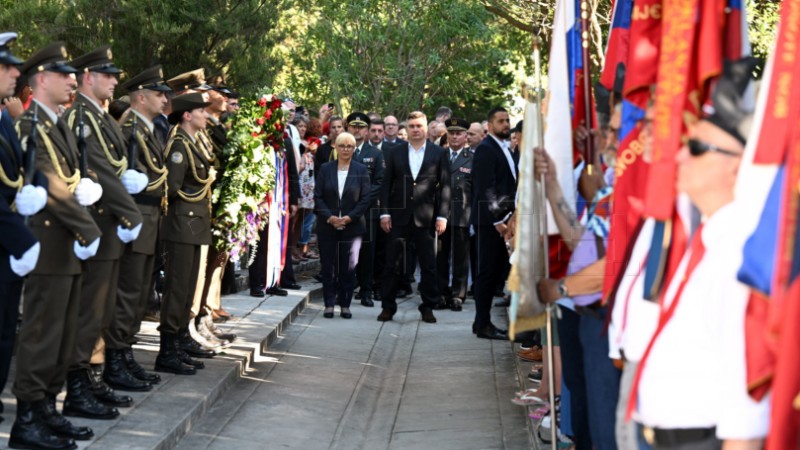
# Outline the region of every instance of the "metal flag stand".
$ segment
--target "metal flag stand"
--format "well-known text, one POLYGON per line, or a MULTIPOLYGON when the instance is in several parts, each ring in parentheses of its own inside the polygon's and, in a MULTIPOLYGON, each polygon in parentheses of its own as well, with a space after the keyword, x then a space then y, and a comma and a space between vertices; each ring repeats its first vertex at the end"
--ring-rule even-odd
MULTIPOLYGON (((547 356, 549 364, 547 364, 550 411, 550 443, 553 450, 557 449, 557 431, 555 395, 554 351, 553 340, 552 318, 555 313, 556 304, 546 304, 546 318, 547 356)), ((544 149, 544 129, 542 107, 541 53, 541 42, 537 33, 533 38, 533 48, 532 57, 534 64, 534 92, 537 109, 536 119, 537 123, 536 147, 544 149)), ((546 208, 542 208, 541 213, 537 215, 540 221, 539 228, 541 235, 543 251, 544 276, 547 277, 549 273, 549 263, 548 258, 549 252, 546 208)), ((543 205, 547 204, 545 175, 543 174, 539 178, 541 198, 537 199, 543 205)))

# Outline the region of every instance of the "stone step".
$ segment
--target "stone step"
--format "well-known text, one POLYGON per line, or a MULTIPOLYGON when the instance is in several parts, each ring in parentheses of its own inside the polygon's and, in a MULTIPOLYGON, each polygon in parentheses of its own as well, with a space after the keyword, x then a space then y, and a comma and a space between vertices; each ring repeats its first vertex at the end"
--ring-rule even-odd
MULTIPOLYGON (((93 440, 79 443, 80 449, 172 449, 181 440, 221 396, 242 377, 247 375, 250 365, 255 361, 265 360, 264 353, 271 344, 281 337, 285 329, 321 290, 321 285, 310 279, 300 278, 301 290, 291 291, 287 297, 252 298, 247 290, 223 297, 223 307, 235 317, 219 326, 223 331, 237 334, 237 340, 213 359, 203 361, 206 367, 193 376, 178 376, 161 372, 162 381, 147 393, 124 393, 134 398, 134 407, 120 409, 120 417, 111 421, 100 421, 77 418, 69 418, 74 424, 92 427, 96 435, 93 440)), ((152 370, 158 349, 157 323, 144 321, 139 342, 134 348, 137 359, 146 369, 152 370)), ((5 447, 16 411, 16 402, 10 391, 13 380, 13 372, 6 389, 1 396, 6 409, 3 415, 6 419, 0 426, 0 447, 5 447)), ((304 271, 313 271, 315 267, 305 264, 304 271)), ((59 410, 64 396, 63 392, 59 397, 59 410)))

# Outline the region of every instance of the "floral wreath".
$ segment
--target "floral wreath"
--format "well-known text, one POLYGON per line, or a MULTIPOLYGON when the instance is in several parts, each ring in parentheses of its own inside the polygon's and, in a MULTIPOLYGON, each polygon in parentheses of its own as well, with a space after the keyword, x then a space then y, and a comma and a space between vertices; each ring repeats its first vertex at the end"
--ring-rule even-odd
POLYGON ((255 245, 259 238, 259 231, 266 227, 268 208, 266 202, 267 194, 275 187, 275 152, 282 150, 285 132, 285 119, 281 100, 270 94, 263 94, 255 99, 244 99, 240 103, 240 109, 229 120, 231 125, 227 135, 228 141, 223 151, 223 177, 217 182, 212 195, 213 214, 212 233, 215 247, 228 253, 232 261, 236 261, 250 245, 255 245))

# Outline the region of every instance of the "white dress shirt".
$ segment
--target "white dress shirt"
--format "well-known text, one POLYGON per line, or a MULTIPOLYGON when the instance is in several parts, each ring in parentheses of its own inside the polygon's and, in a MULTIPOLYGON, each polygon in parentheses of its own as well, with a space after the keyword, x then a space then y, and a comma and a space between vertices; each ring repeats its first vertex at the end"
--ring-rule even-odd
POLYGON ((340 200, 342 198, 343 192, 348 174, 350 170, 339 170, 337 167, 338 187, 339 196, 340 200))
POLYGON ((154 130, 154 123, 149 119, 135 109, 131 109, 132 112, 137 115, 139 119, 146 127, 152 133, 154 130))
POLYGON ((424 158, 426 143, 423 144, 419 149, 415 149, 410 142, 408 145, 408 154, 409 164, 413 179, 416 180, 422 165, 424 158))
POLYGON ((45 113, 51 120, 54 124, 58 121, 59 117, 56 113, 48 107, 42 103, 34 99, 33 101, 38 105, 39 109, 45 113))
MULTIPOLYGON (((742 261, 742 247, 748 236, 736 226, 737 218, 746 213, 738 210, 734 204, 727 204, 706 221, 701 236, 706 252, 686 283, 679 303, 672 318, 657 337, 650 354, 644 365, 639 387, 637 420, 647 426, 668 429, 716 427, 718 439, 751 439, 765 437, 768 431, 769 397, 757 403, 748 396, 746 378, 744 332, 744 319, 749 293, 748 288, 737 281, 737 273, 742 261)), ((686 272, 690 255, 686 252, 668 288, 661 308, 667 308, 675 299, 675 294, 686 272)))
POLYGON ((500 146, 507 161, 512 174, 516 181, 517 175, 516 168, 510 151, 508 142, 502 141, 492 134, 490 132, 489 136, 491 136, 499 146, 500 146))
MULTIPOLYGON (((613 359, 621 359, 621 349, 624 354, 626 361, 639 362, 657 326, 660 310, 659 303, 644 299, 644 269, 647 256, 650 248, 655 220, 649 217, 643 225, 632 250, 630 260, 620 281, 616 295, 608 334, 609 342, 609 357, 613 359)), ((624 216, 620 220, 626 220, 624 216)))

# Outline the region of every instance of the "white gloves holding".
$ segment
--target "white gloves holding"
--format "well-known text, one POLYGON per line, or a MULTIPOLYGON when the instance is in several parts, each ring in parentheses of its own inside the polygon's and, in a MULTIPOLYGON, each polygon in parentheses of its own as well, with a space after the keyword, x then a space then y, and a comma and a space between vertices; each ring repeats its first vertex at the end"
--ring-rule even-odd
POLYGON ((15 200, 17 211, 24 216, 30 216, 35 214, 42 210, 46 204, 47 200, 47 192, 42 186, 25 185, 16 195, 15 200))
POLYGON ((74 194, 80 205, 85 206, 90 206, 97 202, 102 196, 103 191, 101 186, 88 178, 82 178, 79 183, 74 193, 74 194))
POLYGON ((117 232, 119 239, 124 243, 129 243, 135 240, 138 236, 142 228, 142 224, 140 223, 132 229, 128 229, 124 228, 120 225, 118 225, 117 232))
POLYGON ((84 260, 88 259, 92 257, 97 253, 99 246, 100 238, 96 239, 86 247, 80 245, 77 241, 74 244, 74 251, 76 255, 79 259, 84 260))
POLYGON ((122 183, 129 194, 137 194, 143 191, 147 186, 149 182, 147 175, 135 170, 126 170, 121 178, 122 183))
POLYGON ((9 255, 10 259, 10 266, 13 272, 20 277, 24 277, 34 269, 38 261, 40 253, 41 247, 39 242, 36 242, 33 246, 26 251, 19 259, 15 258, 13 255, 9 255))

